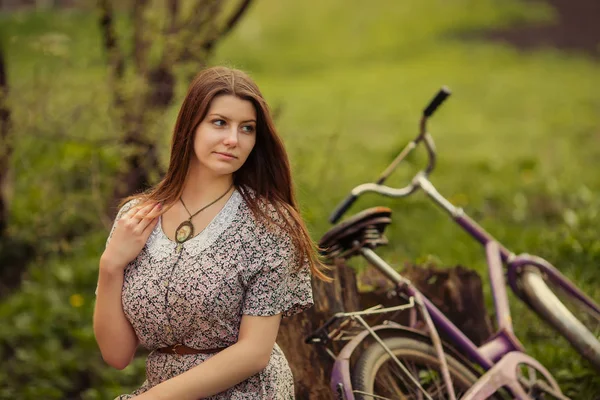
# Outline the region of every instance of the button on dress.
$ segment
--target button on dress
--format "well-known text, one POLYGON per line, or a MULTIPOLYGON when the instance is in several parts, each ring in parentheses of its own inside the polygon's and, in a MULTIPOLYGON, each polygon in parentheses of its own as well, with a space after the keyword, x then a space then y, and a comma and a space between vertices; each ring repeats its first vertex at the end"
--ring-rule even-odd
MULTIPOLYGON (((313 302, 308 263, 298 268, 291 239, 282 229, 275 226, 257 223, 239 191, 235 190, 222 209, 202 232, 181 245, 169 239, 162 230, 161 217, 142 251, 125 269, 122 296, 123 309, 143 347, 152 350, 180 343, 195 349, 207 349, 224 348, 237 342, 242 315, 268 316, 280 313, 286 318, 311 306, 313 302)), ((294 385, 291 371, 282 350, 275 344, 268 366, 259 373, 208 399, 294 399, 294 385)), ((176 355, 152 351, 146 359, 146 381, 132 393, 119 396, 115 400, 131 399, 158 384, 188 370, 210 358, 215 354, 176 355)), ((129 201, 120 211, 117 218, 134 205, 134 201, 129 201)), ((266 210, 275 219, 279 218, 273 206, 266 206, 266 210)))

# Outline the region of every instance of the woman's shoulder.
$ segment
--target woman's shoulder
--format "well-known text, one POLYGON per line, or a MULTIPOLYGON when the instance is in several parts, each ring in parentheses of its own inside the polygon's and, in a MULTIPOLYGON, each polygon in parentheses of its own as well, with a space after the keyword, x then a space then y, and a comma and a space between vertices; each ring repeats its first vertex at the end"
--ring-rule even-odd
POLYGON ((250 218, 258 230, 265 229, 279 231, 285 226, 292 222, 291 215, 287 207, 279 202, 262 196, 258 196, 256 192, 250 188, 245 187, 238 189, 243 198, 245 216, 250 218))
POLYGON ((258 250, 257 254, 264 255, 265 251, 271 254, 278 254, 284 258, 290 250, 295 248, 292 231, 293 227, 290 216, 286 209, 280 206, 276 203, 263 198, 255 198, 255 207, 258 208, 258 212, 253 212, 249 205, 245 204, 245 228, 241 230, 238 234, 244 237, 249 248, 253 248, 258 250))
POLYGON ((127 200, 120 206, 118 211, 117 214, 116 219, 118 219, 124 214, 130 210, 141 202, 141 198, 137 197, 133 198, 131 198, 127 200))

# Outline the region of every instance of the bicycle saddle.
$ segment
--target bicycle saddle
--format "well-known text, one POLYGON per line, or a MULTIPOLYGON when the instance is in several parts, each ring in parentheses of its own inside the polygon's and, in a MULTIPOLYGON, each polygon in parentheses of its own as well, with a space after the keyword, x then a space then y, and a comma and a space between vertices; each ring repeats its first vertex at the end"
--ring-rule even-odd
POLYGON ((384 207, 374 207, 365 210, 336 225, 323 235, 318 245, 321 250, 321 254, 328 260, 336 258, 348 258, 358 254, 359 248, 367 246, 373 248, 379 245, 384 245, 388 243, 387 239, 383 234, 385 229, 391 222, 391 209, 384 207))

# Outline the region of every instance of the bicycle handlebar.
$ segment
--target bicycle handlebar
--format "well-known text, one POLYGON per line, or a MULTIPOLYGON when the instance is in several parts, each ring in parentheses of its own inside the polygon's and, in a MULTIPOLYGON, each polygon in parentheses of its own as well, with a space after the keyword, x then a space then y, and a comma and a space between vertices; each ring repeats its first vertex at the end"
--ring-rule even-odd
POLYGON ((391 197, 404 197, 409 195, 418 189, 417 177, 421 175, 428 176, 435 169, 436 159, 435 145, 432 136, 427 133, 426 124, 428 119, 448 97, 451 93, 446 86, 442 87, 424 110, 420 123, 419 135, 413 140, 406 145, 398 155, 374 183, 367 183, 354 187, 351 192, 334 210, 329 219, 331 223, 335 223, 340 219, 356 200, 360 195, 366 192, 376 192, 391 197), (411 183, 403 188, 394 188, 383 185, 385 181, 410 152, 416 148, 420 142, 424 142, 427 150, 429 160, 426 168, 415 175, 411 183))
POLYGON ((351 206, 356 200, 358 196, 351 193, 340 203, 338 205, 334 210, 330 217, 331 224, 337 222, 341 217, 351 206))
POLYGON ((451 93, 449 89, 444 85, 438 92, 434 98, 426 108, 424 109, 423 114, 425 117, 429 118, 437 109, 447 98, 451 93))

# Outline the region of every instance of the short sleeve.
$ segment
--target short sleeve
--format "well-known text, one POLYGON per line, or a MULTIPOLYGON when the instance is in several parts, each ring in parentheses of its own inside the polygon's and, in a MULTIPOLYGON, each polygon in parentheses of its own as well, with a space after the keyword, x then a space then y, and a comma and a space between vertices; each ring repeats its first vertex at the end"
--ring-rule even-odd
POLYGON ((313 298, 309 265, 306 259, 301 268, 297 267, 296 257, 295 253, 296 249, 288 235, 279 233, 269 233, 262 238, 261 243, 248 266, 248 278, 246 284, 244 301, 241 314, 257 316, 269 316, 281 313, 283 317, 288 317, 307 309, 313 305, 313 298))

